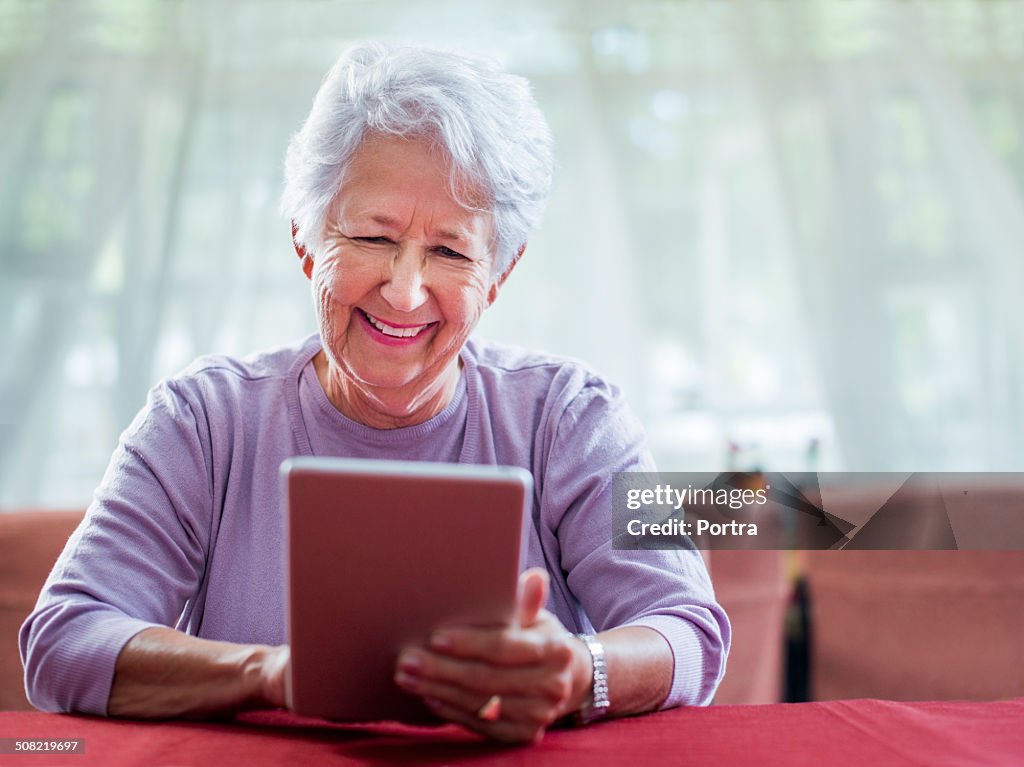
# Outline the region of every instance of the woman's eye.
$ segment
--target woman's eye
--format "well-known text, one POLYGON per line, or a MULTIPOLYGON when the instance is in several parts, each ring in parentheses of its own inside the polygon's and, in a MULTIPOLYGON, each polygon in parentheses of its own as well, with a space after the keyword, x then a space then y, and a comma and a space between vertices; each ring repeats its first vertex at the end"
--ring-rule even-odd
POLYGON ((366 244, 390 244, 391 241, 384 237, 355 237, 351 238, 355 241, 366 244))
POLYGON ((434 250, 447 258, 456 259, 467 260, 467 257, 445 246, 440 246, 434 250))

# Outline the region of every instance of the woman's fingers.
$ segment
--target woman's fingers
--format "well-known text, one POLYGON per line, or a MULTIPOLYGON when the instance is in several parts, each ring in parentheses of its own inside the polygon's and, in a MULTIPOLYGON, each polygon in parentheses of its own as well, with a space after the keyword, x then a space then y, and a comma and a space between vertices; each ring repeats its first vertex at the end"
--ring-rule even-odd
POLYGON ((489 694, 465 689, 459 686, 422 678, 411 677, 400 671, 395 680, 407 693, 419 696, 434 713, 443 718, 485 735, 509 742, 529 742, 539 740, 547 728, 564 713, 562 706, 545 698, 508 694, 489 694))
POLYGON ((483 629, 454 627, 439 630, 433 634, 429 641, 429 649, 435 653, 459 658, 483 661, 496 665, 528 665, 564 661, 571 637, 549 613, 542 611, 531 629, 505 628, 483 629))
POLYGON ((558 705, 571 693, 570 652, 546 663, 535 665, 503 666, 441 655, 418 649, 404 651, 399 660, 396 682, 406 690, 423 696, 433 694, 431 684, 457 688, 471 695, 477 706, 492 693, 537 699, 558 705))
POLYGON ((426 678, 407 676, 404 671, 396 674, 396 681, 402 689, 412 694, 418 695, 426 701, 438 701, 455 708, 466 714, 488 721, 517 721, 530 719, 532 715, 528 699, 509 693, 498 695, 498 702, 494 703, 495 694, 467 689, 460 686, 426 678))
MULTIPOLYGON (((526 720, 506 718, 504 715, 493 722, 482 719, 475 713, 437 698, 428 698, 424 702, 436 715, 444 719, 461 725, 472 731, 491 738, 508 743, 535 743, 541 740, 548 725, 526 720)), ((503 698, 502 703, 503 712, 507 707, 508 703, 503 698)))
POLYGON ((436 631, 426 647, 409 647, 400 654, 395 679, 400 688, 423 699, 439 716, 496 739, 514 742, 537 741, 552 723, 567 712, 573 695, 574 639, 553 615, 544 609, 548 593, 547 572, 532 570, 522 574, 515 625, 502 628, 451 627, 436 631))

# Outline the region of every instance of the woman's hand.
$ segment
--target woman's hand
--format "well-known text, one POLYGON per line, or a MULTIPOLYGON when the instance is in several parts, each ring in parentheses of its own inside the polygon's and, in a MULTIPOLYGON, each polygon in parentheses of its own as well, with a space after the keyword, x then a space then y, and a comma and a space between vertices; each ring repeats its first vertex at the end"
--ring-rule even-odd
POLYGON ((496 739, 509 742, 535 742, 541 739, 547 728, 559 718, 580 708, 591 687, 590 657, 583 643, 568 633, 555 616, 543 608, 548 596, 548 573, 542 569, 524 571, 520 579, 516 625, 504 628, 445 628, 434 633, 426 647, 412 647, 400 654, 395 681, 406 692, 419 696, 439 716, 496 739))

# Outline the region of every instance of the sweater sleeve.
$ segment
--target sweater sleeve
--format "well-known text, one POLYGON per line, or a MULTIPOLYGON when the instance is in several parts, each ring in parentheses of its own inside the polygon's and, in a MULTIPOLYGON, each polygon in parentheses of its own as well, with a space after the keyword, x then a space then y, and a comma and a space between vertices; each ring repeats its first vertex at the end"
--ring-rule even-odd
POLYGON ((615 550, 612 546, 612 479, 617 471, 655 471, 643 431, 617 389, 592 376, 562 412, 548 456, 541 501, 541 518, 558 539, 560 562, 569 587, 596 631, 623 626, 646 626, 660 633, 670 645, 674 659, 674 677, 663 707, 710 704, 724 671, 730 640, 730 627, 726 614, 716 600, 704 561, 697 550, 615 550))
POLYGON ((203 576, 210 533, 212 504, 209 435, 186 396, 172 381, 153 388, 142 411, 124 433, 84 519, 59 558, 19 636, 29 701, 42 710, 106 714, 116 660, 123 646, 138 632, 152 626, 184 626, 189 620, 203 576))

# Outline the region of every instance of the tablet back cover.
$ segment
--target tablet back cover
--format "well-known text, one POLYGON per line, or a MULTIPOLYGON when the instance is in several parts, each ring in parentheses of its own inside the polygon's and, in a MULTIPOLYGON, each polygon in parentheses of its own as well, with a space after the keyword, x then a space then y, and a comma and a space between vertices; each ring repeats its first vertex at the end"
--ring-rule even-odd
POLYGON ((401 720, 415 722, 434 720, 421 701, 402 692, 393 681, 397 656, 404 645, 425 642, 433 630, 444 625, 502 625, 513 620, 527 504, 532 498, 532 478, 519 468, 315 458, 300 458, 283 464, 288 525, 288 603, 291 662, 288 678, 289 707, 298 714, 347 721, 401 720))

